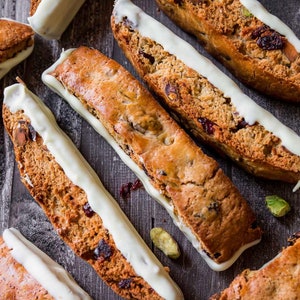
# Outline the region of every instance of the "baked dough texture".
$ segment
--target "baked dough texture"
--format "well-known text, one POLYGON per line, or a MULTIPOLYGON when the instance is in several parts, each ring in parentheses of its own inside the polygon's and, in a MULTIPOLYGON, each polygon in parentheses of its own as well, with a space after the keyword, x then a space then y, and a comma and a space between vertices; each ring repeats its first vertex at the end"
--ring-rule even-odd
POLYGON ((118 23, 113 15, 111 23, 115 38, 126 55, 141 77, 159 97, 163 104, 173 116, 190 133, 197 139, 212 146, 220 152, 225 154, 250 173, 256 176, 274 180, 279 180, 296 184, 300 179, 300 157, 287 150, 282 144, 280 139, 257 122, 250 126, 237 111, 230 98, 224 96, 223 92, 217 88, 203 76, 189 67, 175 56, 166 51, 161 45, 149 38, 142 36, 131 20, 125 18, 118 23))
POLYGON ((25 24, 17 22, 7 19, 0 19, 0 63, 1 63, 13 57, 23 50, 33 45, 33 38, 34 33, 31 27, 25 24))
POLYGON ((292 44, 287 39, 268 27, 254 16, 243 6, 239 0, 225 0, 219 1, 207 0, 203 1, 187 0, 156 0, 159 7, 164 12, 177 24, 182 28, 196 36, 203 45, 207 51, 220 61, 241 81, 265 94, 288 101, 295 102, 300 102, 300 55, 292 44), (268 45, 260 44, 263 38, 268 45), (274 48, 272 42, 269 46, 269 41, 273 41, 276 47, 274 48))
POLYGON ((54 299, 26 270, 24 267, 13 258, 8 247, 6 245, 2 237, 0 237, 0 299, 6 300, 13 299, 26 299, 47 300, 54 299))
POLYGON ((217 263, 221 263, 230 259, 242 246, 260 239, 261 231, 257 226, 253 212, 230 180, 219 167, 215 160, 207 156, 177 124, 144 87, 126 70, 116 62, 102 54, 97 50, 85 47, 81 47, 74 50, 62 63, 58 64, 51 74, 73 95, 78 98, 86 109, 101 122, 109 133, 131 159, 145 172, 151 183, 170 203, 174 208, 175 213, 192 232, 196 237, 201 247, 209 257, 217 263))
POLYGON ((220 293, 211 297, 210 300, 262 300, 271 299, 275 300, 292 299, 299 299, 300 293, 300 267, 299 269, 300 261, 300 233, 298 232, 293 237, 290 242, 290 245, 286 248, 276 257, 271 261, 260 269, 255 271, 252 271, 248 269, 245 270, 233 280, 229 287, 220 293))
POLYGON ((111 235, 103 225, 101 218, 88 207, 88 202, 86 193, 69 179, 45 145, 42 138, 31 125, 30 120, 21 110, 11 113, 5 103, 3 109, 3 119, 4 125, 14 145, 15 158, 18 164, 22 182, 42 208, 59 235, 77 255, 88 262, 105 282, 118 294, 126 299, 162 299, 145 280, 136 274, 132 267, 118 249, 111 235))

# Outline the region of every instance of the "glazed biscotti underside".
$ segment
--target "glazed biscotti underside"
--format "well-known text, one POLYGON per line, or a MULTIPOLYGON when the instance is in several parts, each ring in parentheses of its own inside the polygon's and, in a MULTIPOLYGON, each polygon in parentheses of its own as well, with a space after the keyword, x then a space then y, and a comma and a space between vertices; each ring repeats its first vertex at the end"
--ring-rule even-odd
POLYGON ((125 162, 140 175, 146 189, 166 207, 182 230, 187 233, 191 232, 194 245, 206 258, 210 257, 217 269, 224 269, 230 266, 245 247, 257 242, 260 237, 261 232, 255 223, 255 218, 250 208, 232 183, 224 174, 215 161, 204 154, 201 150, 154 99, 151 95, 132 75, 116 62, 106 57, 98 51, 85 47, 81 47, 62 55, 61 59, 43 73, 43 81, 69 101, 71 105, 93 125, 97 131, 104 135, 111 145, 115 145, 114 139, 118 144, 114 148, 125 162), (99 128, 100 124, 105 127, 109 135, 99 128), (128 156, 132 159, 128 163, 128 156), (120 146, 123 150, 120 154, 120 146), (154 186, 156 192, 152 192, 154 186))
POLYGON ((260 269, 255 271, 252 271, 248 269, 244 271, 233 280, 229 287, 220 293, 215 295, 210 298, 212 300, 232 300, 236 299, 251 300, 255 299, 259 300, 272 299, 276 300, 289 299, 299 299, 300 291, 300 267, 299 269, 300 261, 300 233, 295 233, 289 241, 289 246, 286 248, 277 256, 271 261, 260 269))
POLYGON ((299 152, 300 138, 270 114, 257 105, 238 88, 229 78, 182 40, 153 19, 148 16, 127 1, 119 1, 115 6, 114 14, 112 18, 112 27, 114 35, 120 46, 139 74, 152 90, 157 93, 165 106, 182 125, 194 136, 226 154, 234 161, 252 174, 269 179, 278 180, 294 183, 300 181, 300 156, 299 152), (210 80, 199 72, 207 71, 210 80), (223 87, 230 96, 215 85, 217 84, 223 87), (152 27, 157 28, 150 32, 147 28, 152 27), (216 84, 211 84, 214 79, 216 84), (160 39, 158 43, 155 38, 160 39), (130 10, 125 8, 130 6, 130 10), (271 129, 266 129, 267 125, 271 129), (181 56, 180 60, 177 55, 181 56), (188 61, 189 65, 184 60, 188 61))
POLYGON ((14 145, 15 156, 19 169, 22 181, 34 198, 40 205, 58 233, 77 255, 88 262, 105 282, 117 293, 125 299, 162 299, 166 296, 172 299, 183 299, 180 291, 159 262, 145 244, 114 200, 103 187, 97 176, 80 155, 76 148, 57 126, 53 116, 40 100, 21 85, 15 85, 5 89, 5 95, 3 109, 3 121, 14 145), (129 261, 127 256, 130 252, 129 261), (159 295, 157 289, 163 296, 159 295), (119 234, 122 238, 118 239, 119 234), (147 282, 145 278, 152 283, 147 282))
MULTIPOLYGON (((218 59, 236 75, 238 79, 262 92, 277 98, 289 101, 300 102, 300 57, 299 50, 285 37, 256 17, 243 6, 243 2, 249 2, 249 6, 256 5, 253 0, 249 1, 229 0, 215 1, 169 0, 156 0, 159 7, 174 21, 185 30, 195 35, 203 44, 206 49, 218 59)), ((276 20, 274 16, 265 15, 265 23, 271 20, 276 23, 281 31, 285 25, 276 20)), ((264 13, 264 8, 257 9, 261 18, 264 13)))

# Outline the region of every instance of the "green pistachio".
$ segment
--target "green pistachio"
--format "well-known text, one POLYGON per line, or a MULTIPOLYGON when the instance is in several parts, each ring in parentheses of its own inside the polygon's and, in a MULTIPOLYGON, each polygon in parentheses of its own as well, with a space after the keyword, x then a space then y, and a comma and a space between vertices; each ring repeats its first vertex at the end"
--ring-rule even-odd
POLYGON ((242 14, 246 17, 252 17, 253 16, 251 12, 245 7, 242 7, 242 14))
POLYGON ((291 209, 289 203, 280 197, 276 195, 272 195, 270 196, 266 196, 266 203, 267 207, 270 211, 275 217, 281 217, 287 214, 290 210, 291 209))
POLYGON ((159 227, 158 227, 151 229, 150 234, 151 239, 154 245, 158 248, 166 255, 172 259, 176 259, 181 255, 179 247, 177 243, 170 234, 163 229, 159 227))

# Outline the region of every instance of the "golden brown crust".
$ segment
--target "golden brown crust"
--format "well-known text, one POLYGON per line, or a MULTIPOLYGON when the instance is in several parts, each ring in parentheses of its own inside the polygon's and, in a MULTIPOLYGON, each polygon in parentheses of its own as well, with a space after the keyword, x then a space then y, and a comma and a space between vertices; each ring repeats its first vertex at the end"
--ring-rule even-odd
POLYGON ((1 236, 0 238, 0 299, 6 300, 15 299, 26 299, 47 300, 54 299, 26 270, 25 268, 14 259, 10 253, 9 249, 6 245, 1 236))
POLYGON ((280 139, 275 136, 257 123, 251 126, 240 116, 229 99, 224 96, 222 92, 213 86, 207 79, 188 67, 181 61, 167 52, 158 44, 152 40, 141 36, 138 31, 131 27, 130 21, 126 20, 116 24, 112 16, 112 28, 116 39, 130 61, 141 76, 149 86, 153 90, 158 94, 163 102, 183 125, 197 138, 211 145, 218 150, 223 152, 249 172, 255 175, 269 179, 278 180, 294 183, 300 181, 300 157, 291 153, 282 146, 280 139))
POLYGON ((13 21, 5 19, 0 19, 0 63, 14 56, 19 52, 33 45, 33 38, 34 33, 31 27, 25 24, 20 23, 13 21))
POLYGON ((42 0, 31 0, 30 12, 30 16, 33 16, 37 9, 39 5, 42 0))
POLYGON ((103 55, 98 51, 84 47, 80 47, 71 53, 65 61, 58 66, 52 74, 57 78, 70 93, 75 95, 92 114, 98 118, 121 147, 146 173, 155 187, 174 205, 175 213, 179 215, 195 234, 203 248, 212 259, 219 263, 226 261, 242 246, 260 238, 261 232, 258 227, 253 227, 255 218, 250 208, 234 186, 221 170, 213 159, 205 155, 154 99, 151 95, 133 76, 117 63, 103 55))
MULTIPOLYGON (((228 68, 243 82, 266 94, 289 101, 300 102, 300 55, 292 45, 283 37, 283 49, 265 50, 258 46, 257 41, 258 37, 254 38, 253 32, 261 28, 264 24, 244 9, 239 0, 230 1, 232 0, 213 1, 209 0, 203 1, 179 0, 155 0, 160 8, 174 21, 185 30, 195 35, 203 44, 207 51, 213 55, 218 59, 228 68)), ((270 30, 269 34, 274 34, 270 30)), ((264 35, 268 34, 266 30, 264 35)))
POLYGON ((295 243, 295 244, 284 249, 280 255, 260 270, 255 271, 245 270, 233 280, 229 287, 220 293, 211 297, 210 300, 250 300, 255 299, 260 300, 271 299, 275 300, 290 299, 298 299, 300 294, 300 286, 299 282, 300 278, 300 238, 295 243))
POLYGON ((96 271, 99 275, 115 292, 124 298, 129 299, 140 299, 142 294, 144 299, 162 299, 141 277, 136 274, 131 266, 117 248, 112 237, 103 225, 101 219, 97 214, 89 213, 86 214, 83 206, 87 204, 87 196, 83 190, 73 184, 65 174, 52 155, 44 144, 42 139, 34 130, 30 123, 29 119, 20 111, 14 114, 12 114, 4 103, 3 110, 3 119, 5 127, 11 138, 14 145, 15 156, 19 168, 22 181, 35 199, 40 205, 51 222, 61 237, 70 247, 76 254, 88 262, 96 271), (101 252, 102 247, 107 251, 96 258, 94 251, 100 243, 101 252))

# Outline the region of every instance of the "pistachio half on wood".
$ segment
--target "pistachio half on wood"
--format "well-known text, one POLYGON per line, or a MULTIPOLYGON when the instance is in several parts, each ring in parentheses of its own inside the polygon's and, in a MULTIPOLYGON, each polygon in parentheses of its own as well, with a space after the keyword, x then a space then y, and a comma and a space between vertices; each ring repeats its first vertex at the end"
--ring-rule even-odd
POLYGON ((162 228, 158 227, 156 227, 151 229, 150 234, 151 239, 154 245, 161 250, 164 254, 172 259, 176 259, 181 255, 180 250, 178 244, 170 234, 162 228))

